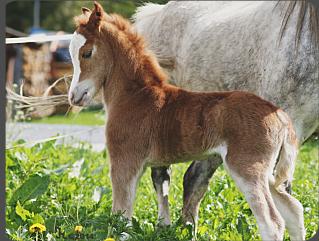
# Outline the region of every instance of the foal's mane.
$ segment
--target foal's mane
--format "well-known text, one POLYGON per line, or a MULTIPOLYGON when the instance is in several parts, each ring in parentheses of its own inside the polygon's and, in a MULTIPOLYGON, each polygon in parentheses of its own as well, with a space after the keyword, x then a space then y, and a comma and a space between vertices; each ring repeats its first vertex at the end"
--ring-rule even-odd
MULTIPOLYGON (((101 36, 111 39, 114 43, 119 48, 129 57, 130 63, 133 67, 135 73, 141 76, 144 80, 146 84, 153 85, 160 85, 167 80, 167 76, 160 66, 154 54, 149 50, 148 50, 144 39, 141 35, 137 33, 132 24, 127 20, 121 16, 117 14, 108 14, 104 13, 101 22, 100 26, 100 30, 101 36)), ((89 17, 90 16, 83 14, 74 18, 77 27, 86 27, 89 23, 89 17)))
POLYGON ((297 23, 296 30, 295 42, 295 46, 298 48, 300 42, 302 30, 306 23, 306 17, 308 8, 309 10, 309 27, 311 34, 311 41, 313 46, 318 50, 319 48, 319 8, 312 3, 308 0, 290 1, 286 2, 286 1, 279 0, 276 6, 280 3, 285 4, 285 10, 284 15, 281 26, 280 33, 280 41, 283 36, 287 26, 289 20, 295 9, 299 8, 297 23))

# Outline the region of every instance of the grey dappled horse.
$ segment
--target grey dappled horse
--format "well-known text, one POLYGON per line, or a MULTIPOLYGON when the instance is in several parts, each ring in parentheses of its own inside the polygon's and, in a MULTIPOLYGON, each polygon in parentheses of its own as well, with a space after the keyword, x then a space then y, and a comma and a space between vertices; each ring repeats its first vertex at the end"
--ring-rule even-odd
MULTIPOLYGON (((178 86, 191 90, 203 91, 244 90, 253 92, 281 107, 288 112, 294 123, 298 138, 301 143, 311 135, 318 127, 319 119, 318 97, 319 89, 319 53, 318 49, 319 41, 319 18, 318 9, 309 2, 301 1, 275 2, 270 1, 228 2, 207 1, 197 2, 187 1, 177 2, 173 1, 164 5, 148 4, 139 8, 134 16, 136 29, 145 36, 151 50, 155 52, 160 63, 171 76, 171 81, 178 86)), ((213 154, 207 161, 194 161, 187 171, 184 177, 184 201, 183 212, 193 216, 196 224, 199 204, 208 186, 209 180, 215 171, 222 162, 219 156, 213 154)), ((158 196, 159 216, 166 224, 170 223, 167 193, 170 174, 168 167, 152 168, 152 178, 158 196)))

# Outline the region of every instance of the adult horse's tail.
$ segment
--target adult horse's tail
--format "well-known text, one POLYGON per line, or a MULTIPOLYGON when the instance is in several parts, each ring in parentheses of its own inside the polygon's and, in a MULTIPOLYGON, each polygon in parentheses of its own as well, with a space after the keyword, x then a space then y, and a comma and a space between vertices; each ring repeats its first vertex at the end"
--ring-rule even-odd
POLYGON ((302 31, 304 25, 308 24, 310 30, 311 36, 311 43, 315 49, 319 50, 319 8, 313 3, 308 0, 298 1, 292 1, 284 2, 279 0, 277 5, 280 4, 284 4, 285 6, 284 16, 282 20, 280 32, 280 40, 281 40, 286 29, 287 24, 290 18, 294 13, 295 8, 298 14, 297 21, 296 29, 295 44, 297 48, 298 48, 301 37, 302 31), (309 17, 307 18, 307 14, 309 17))

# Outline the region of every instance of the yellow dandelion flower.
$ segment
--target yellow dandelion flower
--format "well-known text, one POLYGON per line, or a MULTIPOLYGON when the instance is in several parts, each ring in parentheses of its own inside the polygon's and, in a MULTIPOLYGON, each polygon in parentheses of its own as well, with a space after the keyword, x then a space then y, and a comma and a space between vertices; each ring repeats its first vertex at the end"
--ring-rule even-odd
POLYGON ((31 225, 29 229, 29 232, 32 233, 38 232, 42 233, 42 232, 46 231, 46 227, 43 225, 39 223, 34 223, 36 224, 31 225))
POLYGON ((82 232, 83 228, 83 226, 79 225, 77 227, 76 225, 74 231, 79 233, 82 232))
POLYGON ((103 241, 117 241, 115 239, 111 238, 107 238, 103 241))

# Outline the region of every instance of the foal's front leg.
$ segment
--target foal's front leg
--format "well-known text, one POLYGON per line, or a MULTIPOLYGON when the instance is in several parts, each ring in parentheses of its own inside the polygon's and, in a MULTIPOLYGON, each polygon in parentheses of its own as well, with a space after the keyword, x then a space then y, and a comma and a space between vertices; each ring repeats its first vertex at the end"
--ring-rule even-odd
POLYGON ((113 199, 112 208, 112 213, 121 212, 126 217, 130 219, 132 217, 133 209, 133 205, 135 198, 137 184, 139 179, 143 172, 143 165, 136 162, 123 160, 117 160, 111 159, 111 169, 112 195, 113 199))
POLYGON ((170 166, 166 167, 152 167, 151 170, 151 175, 153 183, 155 189, 157 194, 158 206, 158 216, 159 224, 162 225, 170 225, 171 223, 169 211, 169 207, 168 198, 170 179, 171 171, 169 167, 170 166))

